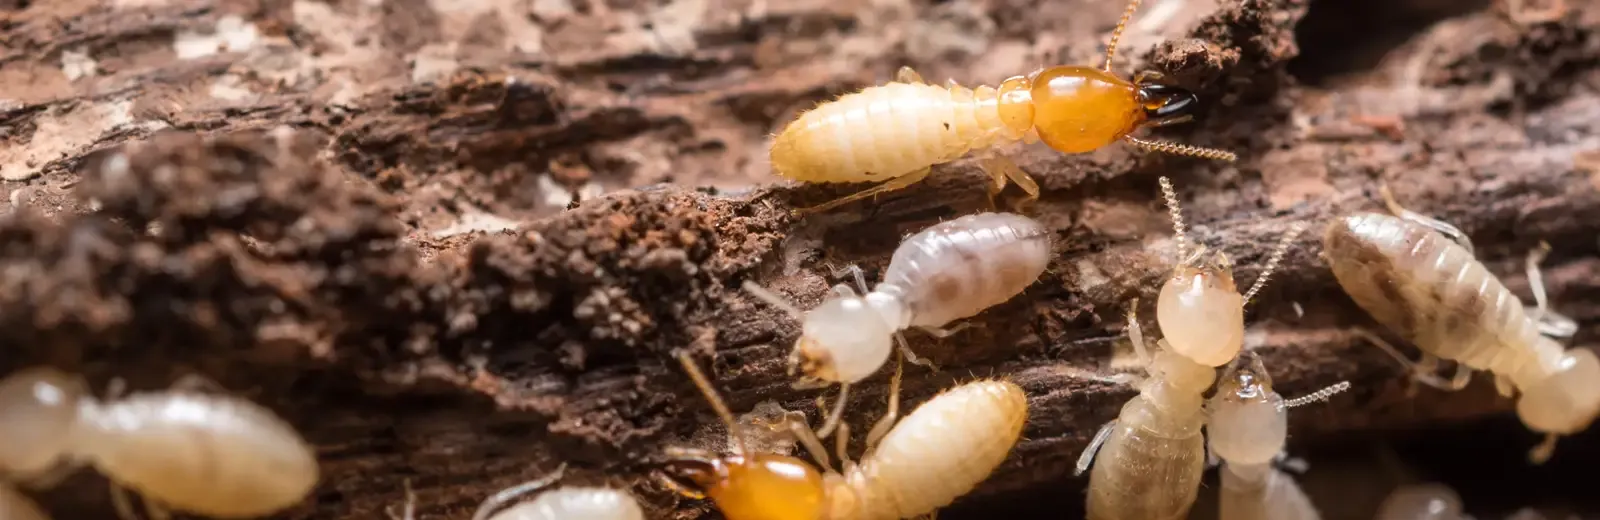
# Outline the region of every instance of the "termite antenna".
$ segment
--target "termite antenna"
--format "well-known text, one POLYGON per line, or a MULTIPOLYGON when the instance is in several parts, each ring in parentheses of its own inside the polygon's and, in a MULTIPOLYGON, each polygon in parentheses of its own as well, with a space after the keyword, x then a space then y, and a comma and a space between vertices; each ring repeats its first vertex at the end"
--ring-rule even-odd
POLYGON ((1289 247, 1292 243, 1304 230, 1304 224, 1296 221, 1284 236, 1271 254, 1265 268, 1249 290, 1243 295, 1243 302, 1247 305, 1251 300, 1265 285, 1286 254, 1289 247))
POLYGON ((1238 159, 1236 154, 1223 150, 1161 141, 1141 139, 1133 136, 1126 136, 1123 138, 1130 143, 1144 150, 1177 155, 1183 155, 1213 160, 1218 160, 1228 162, 1234 162, 1238 159))
POLYGON ((1281 411, 1319 401, 1323 401, 1334 395, 1349 389, 1351 385, 1349 381, 1342 381, 1308 395, 1297 398, 1284 401, 1277 406, 1277 410, 1281 411))
MULTIPOLYGON (((709 403, 725 424, 729 432, 738 432, 737 424, 730 410, 707 378, 691 358, 688 352, 679 350, 675 356, 709 403)), ((730 435, 736 442, 735 449, 740 454, 746 453, 746 447, 743 436, 735 433, 730 435)))
POLYGON ((1186 258, 1187 250, 1187 242, 1184 224, 1178 199, 1170 179, 1164 176, 1159 178, 1161 189, 1173 223, 1177 252, 1180 259, 1186 258))
MULTIPOLYGON (((548 475, 504 489, 492 495, 484 501, 474 513, 472 520, 485 520, 494 512, 503 508, 505 504, 517 500, 526 495, 547 487, 562 478, 567 467, 567 463, 562 463, 548 475)), ((408 520, 412 517, 408 516, 408 520)))
POLYGON ((1106 59, 1104 66, 1105 72, 1111 72, 1116 49, 1123 31, 1140 4, 1141 0, 1130 0, 1116 27, 1113 32, 1108 45, 1106 59))
POLYGON ((747 292, 770 305, 778 308, 789 314, 797 320, 803 319, 804 313, 784 298, 752 281, 747 280, 743 282, 742 286, 747 292))
POLYGON ((1133 298, 1126 313, 1127 323, 1127 332, 1142 366, 1149 367, 1152 359, 1146 347, 1141 328, 1137 321, 1136 311, 1139 300, 1138 298, 1133 298))

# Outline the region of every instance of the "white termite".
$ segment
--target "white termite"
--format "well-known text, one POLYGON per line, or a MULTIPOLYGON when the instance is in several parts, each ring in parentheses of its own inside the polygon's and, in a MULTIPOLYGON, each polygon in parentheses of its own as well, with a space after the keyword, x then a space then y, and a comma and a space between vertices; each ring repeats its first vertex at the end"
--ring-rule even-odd
POLYGON ((1286 400, 1273 390, 1271 380, 1260 357, 1248 350, 1244 355, 1224 373, 1208 406, 1207 436, 1212 453, 1223 461, 1221 473, 1220 518, 1231 520, 1318 520, 1320 515, 1290 475, 1273 466, 1283 452, 1287 435, 1287 409, 1323 400, 1349 388, 1349 382, 1341 382, 1301 398, 1286 400), (1240 366, 1248 358, 1249 365, 1240 366))
MULTIPOLYGON (((504 489, 487 498, 474 513, 472 520, 642 520, 646 518, 637 500, 625 491, 602 487, 570 486, 544 492, 533 500, 521 501, 528 496, 550 486, 562 478, 567 465, 562 464, 553 472, 543 477, 504 489)), ((391 519, 415 520, 416 497, 408 482, 405 487, 406 497, 404 513, 400 515, 390 514, 391 519)))
POLYGON ((0 445, 0 472, 28 480, 44 480, 82 464, 90 464, 112 481, 113 502, 121 516, 131 519, 134 515, 124 486, 142 495, 150 516, 165 519, 168 509, 215 518, 238 519, 265 516, 299 503, 317 483, 319 471, 314 453, 293 428, 265 408, 240 398, 179 390, 139 393, 103 402, 93 399, 82 380, 51 368, 31 368, 0 381, 0 445))
MULTIPOLYGON (((833 470, 820 439, 802 419, 789 422, 790 429, 823 467, 822 472, 792 456, 747 452, 741 440, 732 456, 714 456, 693 450, 681 450, 665 465, 693 486, 674 486, 687 496, 712 499, 728 520, 894 520, 932 514, 973 489, 999 467, 1019 438, 1027 417, 1027 396, 1017 384, 1000 380, 978 380, 945 390, 913 410, 856 464, 847 458, 848 426, 839 426, 836 449, 843 466, 842 472, 833 470)), ((730 430, 738 428, 732 414, 688 355, 680 352, 680 361, 730 430)), ((902 372, 899 362, 891 380, 891 392, 897 392, 902 372)))
MULTIPOLYGON (((942 327, 1013 298, 1037 280, 1048 265, 1052 247, 1048 228, 1030 218, 1012 213, 980 213, 936 224, 906 238, 896 249, 881 283, 869 291, 859 266, 852 265, 833 274, 852 274, 860 293, 843 283, 834 286, 832 296, 810 311, 803 312, 783 298, 748 280, 743 286, 755 296, 786 311, 802 322, 802 332, 791 355, 791 373, 797 365, 803 374, 801 385, 841 383, 840 399, 818 432, 823 438, 831 433, 847 401, 849 385, 865 379, 883 366, 899 341, 899 351, 914 363, 930 365, 914 356, 898 332, 915 327, 938 337, 946 337, 966 324, 947 330, 942 327)), ((897 395, 890 397, 890 411, 869 433, 869 442, 883 434, 895 419, 897 395)))

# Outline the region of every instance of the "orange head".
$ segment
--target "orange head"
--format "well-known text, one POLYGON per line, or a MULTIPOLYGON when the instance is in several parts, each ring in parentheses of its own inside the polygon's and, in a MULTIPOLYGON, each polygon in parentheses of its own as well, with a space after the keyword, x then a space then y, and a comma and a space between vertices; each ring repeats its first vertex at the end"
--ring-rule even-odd
POLYGON ((692 494, 702 494, 712 500, 723 515, 730 520, 813 520, 821 518, 826 506, 823 478, 816 469, 795 457, 767 454, 759 454, 747 457, 737 455, 719 458, 688 457, 667 461, 666 468, 673 473, 672 478, 691 485, 682 487, 692 494))
MULTIPOLYGON (((1185 113, 1199 101, 1193 93, 1177 87, 1145 81, 1131 82, 1102 69, 1080 66, 1056 66, 1042 69, 1029 76, 1025 82, 1015 82, 1018 88, 1026 88, 1028 101, 1032 104, 1032 122, 1041 140, 1054 149, 1066 153, 1080 153, 1094 150, 1121 139, 1141 127, 1168 125, 1189 120, 1191 116, 1185 113)), ((1020 96, 1011 95, 1005 99, 1020 101, 1020 96)))

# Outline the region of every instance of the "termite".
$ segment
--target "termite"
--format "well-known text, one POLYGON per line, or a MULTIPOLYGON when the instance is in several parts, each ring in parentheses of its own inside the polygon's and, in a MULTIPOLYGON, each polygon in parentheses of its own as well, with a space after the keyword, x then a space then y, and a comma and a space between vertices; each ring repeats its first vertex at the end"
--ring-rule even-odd
POLYGON ((1529 451, 1529 461, 1539 465, 1550 458, 1558 437, 1584 431, 1600 411, 1600 359, 1589 349, 1566 350, 1550 336, 1570 335, 1573 329, 1548 310, 1538 264, 1548 249, 1536 249, 1528 255, 1526 267, 1537 305, 1531 317, 1520 300, 1474 257, 1464 234, 1449 224, 1403 209, 1384 186, 1380 190, 1391 215, 1365 211, 1333 220, 1324 235, 1324 253, 1338 282, 1356 303, 1380 323, 1424 352, 1419 361, 1411 361, 1379 336, 1363 331, 1357 332, 1407 367, 1417 381, 1446 390, 1460 390, 1467 385, 1474 370, 1487 370, 1495 375, 1496 387, 1503 396, 1521 390, 1515 409, 1523 424, 1545 434, 1545 440, 1529 451), (1434 373, 1441 358, 1457 362, 1456 376, 1447 382, 1434 373))
POLYGON ((990 201, 1010 181, 1022 187, 1031 202, 1039 197, 1039 187, 1032 177, 997 150, 999 145, 1021 141, 1028 144, 1040 141, 1062 153, 1085 153, 1121 140, 1146 150, 1234 162, 1236 156, 1232 152, 1133 137, 1136 130, 1188 122, 1200 100, 1194 92, 1162 82, 1162 74, 1142 70, 1131 82, 1111 73, 1118 41, 1140 0, 1130 0, 1109 41, 1104 67, 1054 66, 1004 80, 997 88, 985 85, 970 90, 951 81, 944 87, 929 84, 910 67, 901 67, 894 82, 858 90, 805 112, 776 135, 769 157, 776 173, 785 178, 812 183, 883 182, 869 189, 798 211, 805 213, 823 211, 849 202, 910 186, 925 179, 933 165, 950 162, 977 150, 984 153, 983 168, 992 180, 988 187, 990 201))
POLYGON ((1467 520, 1471 518, 1464 514, 1460 496, 1450 487, 1435 483, 1404 486, 1391 493, 1379 507, 1375 520, 1467 520))
POLYGON ((42 480, 87 463, 112 480, 113 503, 123 519, 135 518, 125 487, 142 495, 149 515, 166 519, 168 509, 216 518, 237 519, 265 516, 299 503, 316 484, 319 470, 312 450, 289 425, 263 407, 242 399, 179 390, 139 393, 102 402, 91 396, 82 380, 54 369, 41 367, 23 370, 0 381, 0 465, 0 473, 42 480))
POLYGON ((1140 392, 1121 409, 1119 416, 1102 427, 1080 457, 1075 474, 1081 474, 1093 465, 1088 492, 1087 510, 1090 520, 1130 519, 1157 520, 1185 518, 1195 499, 1204 468, 1205 444, 1202 432, 1206 419, 1203 395, 1216 379, 1215 367, 1227 363, 1242 346, 1243 329, 1242 306, 1262 287, 1300 229, 1296 224, 1273 253, 1267 269, 1245 296, 1238 295, 1226 257, 1219 255, 1212 266, 1201 266, 1196 261, 1204 252, 1186 253, 1181 212, 1169 179, 1159 179, 1174 223, 1181 262, 1173 277, 1164 285, 1157 311, 1164 338, 1154 345, 1158 350, 1152 358, 1136 317, 1137 298, 1128 311, 1128 335, 1149 377, 1135 383, 1140 392), (1228 354, 1218 363, 1215 354, 1228 354))
POLYGON ((1224 253, 1206 259, 1206 246, 1200 245, 1192 252, 1188 250, 1184 224, 1175 191, 1168 177, 1161 177, 1159 181, 1175 230, 1174 236, 1179 262, 1163 285, 1158 296, 1156 318, 1162 334, 1160 346, 1205 366, 1220 367, 1232 361, 1243 347, 1244 329, 1244 307, 1266 284, 1286 253, 1290 245, 1304 229, 1302 224, 1294 222, 1271 254, 1262 272, 1251 287, 1241 296, 1234 280, 1232 263, 1224 253))
MULTIPOLYGON (((1052 247, 1048 228, 1030 218, 1012 213, 979 213, 936 224, 906 238, 893 253, 882 282, 869 291, 862 270, 853 264, 832 274, 852 274, 860 294, 844 282, 834 286, 832 296, 810 311, 803 313, 785 299, 748 280, 744 285, 746 291, 802 321, 802 332, 790 355, 790 373, 800 368, 802 388, 831 383, 841 384, 839 401, 817 433, 825 438, 837 424, 847 398, 849 386, 870 376, 884 365, 898 341, 900 352, 911 362, 932 366, 911 352, 899 331, 915 327, 937 337, 946 337, 965 326, 965 322, 947 331, 944 326, 1011 299, 1036 281, 1047 267, 1052 247)), ((895 419, 898 395, 890 395, 890 410, 869 433, 868 442, 882 435, 895 419)))
MULTIPOLYGON (((877 445, 869 444, 861 462, 853 463, 847 458, 848 427, 841 426, 835 441, 843 472, 833 470, 820 439, 802 417, 788 422, 790 429, 822 467, 822 471, 792 456, 748 452, 742 440, 734 446, 734 454, 720 457, 695 450, 678 450, 663 468, 672 473, 666 481, 683 494, 698 499, 709 497, 728 520, 892 520, 934 513, 975 488, 1005 459, 1019 438, 1027 416, 1027 399, 1021 387, 1004 380, 978 380, 945 390, 905 416, 877 445)), ((678 359, 727 428, 737 428, 732 413, 687 353, 678 353, 678 359)), ((902 369, 898 362, 889 391, 897 393, 902 369)))
POLYGON ((1349 382, 1341 382, 1303 397, 1287 400, 1272 389, 1272 383, 1261 359, 1253 352, 1247 351, 1223 375, 1207 408, 1210 415, 1206 428, 1211 452, 1223 461, 1221 473, 1220 518, 1231 520, 1319 520, 1320 515, 1290 475, 1273 466, 1284 451, 1287 434, 1287 409, 1324 400, 1336 393, 1349 389, 1349 382), (1241 368, 1238 363, 1247 359, 1250 364, 1241 368))
POLYGON ((35 503, 29 498, 12 488, 4 482, 0 482, 0 519, 7 520, 49 520, 49 516, 35 503))
MULTIPOLYGON (((506 506, 550 486, 562 478, 567 464, 563 464, 546 476, 504 489, 487 498, 474 513, 472 520, 642 520, 646 518, 637 500, 631 494, 611 488, 570 486, 542 493, 535 499, 506 506)), ((389 514, 392 519, 414 520, 416 498, 408 480, 405 486, 406 500, 403 515, 389 514)))

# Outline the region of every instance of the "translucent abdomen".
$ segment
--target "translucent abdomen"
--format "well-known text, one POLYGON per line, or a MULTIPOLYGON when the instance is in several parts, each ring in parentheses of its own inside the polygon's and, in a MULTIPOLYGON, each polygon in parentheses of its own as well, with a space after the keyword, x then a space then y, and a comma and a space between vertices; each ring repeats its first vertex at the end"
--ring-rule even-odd
POLYGON ((1175 420, 1140 396, 1125 405, 1113 432, 1096 455, 1090 477, 1087 505, 1088 518, 1092 520, 1180 520, 1186 517, 1197 495, 1204 466, 1204 444, 1201 428, 1202 414, 1194 413, 1180 420, 1175 420))
POLYGON ((200 394, 143 394, 130 397, 87 412, 80 452, 108 477, 173 509, 205 516, 230 519, 260 517, 300 502, 318 482, 318 464, 311 450, 291 427, 264 409, 246 401, 200 394))
POLYGON ((537 499, 515 505, 492 516, 488 520, 645 520, 644 513, 634 498, 626 493, 618 490, 603 488, 569 487, 543 493, 537 499))
POLYGON ((972 316, 987 308, 1009 300, 1037 280, 1047 266, 1051 255, 1050 235, 1043 225, 1028 217, 1007 213, 984 213, 964 216, 932 226, 907 238, 894 253, 877 291, 895 295, 909 313, 898 326, 940 327, 954 320, 972 316))
POLYGON ((1292 477, 1266 464, 1239 465, 1228 463, 1221 469, 1220 513, 1219 518, 1229 520, 1320 520, 1320 515, 1292 477))
POLYGON ((1336 278, 1351 298, 1379 322, 1426 352, 1476 368, 1510 376, 1521 386, 1540 377, 1542 364, 1556 362, 1540 358, 1560 355, 1560 349, 1536 348, 1541 343, 1537 325, 1527 316, 1522 302, 1464 248, 1426 227, 1393 216, 1376 213, 1362 213, 1341 218, 1330 224, 1324 238, 1325 251, 1336 278))
POLYGON ((1019 437, 1027 417, 1026 395, 1021 388, 1011 382, 990 380, 970 383, 950 389, 928 401, 904 418, 884 437, 874 453, 842 478, 830 481, 831 511, 828 520, 892 520, 923 515, 948 505, 970 491, 989 476, 1006 458, 1019 437))
POLYGON ((958 158, 973 149, 990 145, 1003 128, 994 89, 982 87, 976 91, 960 88, 953 89, 931 85, 894 82, 849 94, 805 112, 775 137, 770 157, 774 170, 781 176, 804 182, 856 182, 883 181, 958 158))

